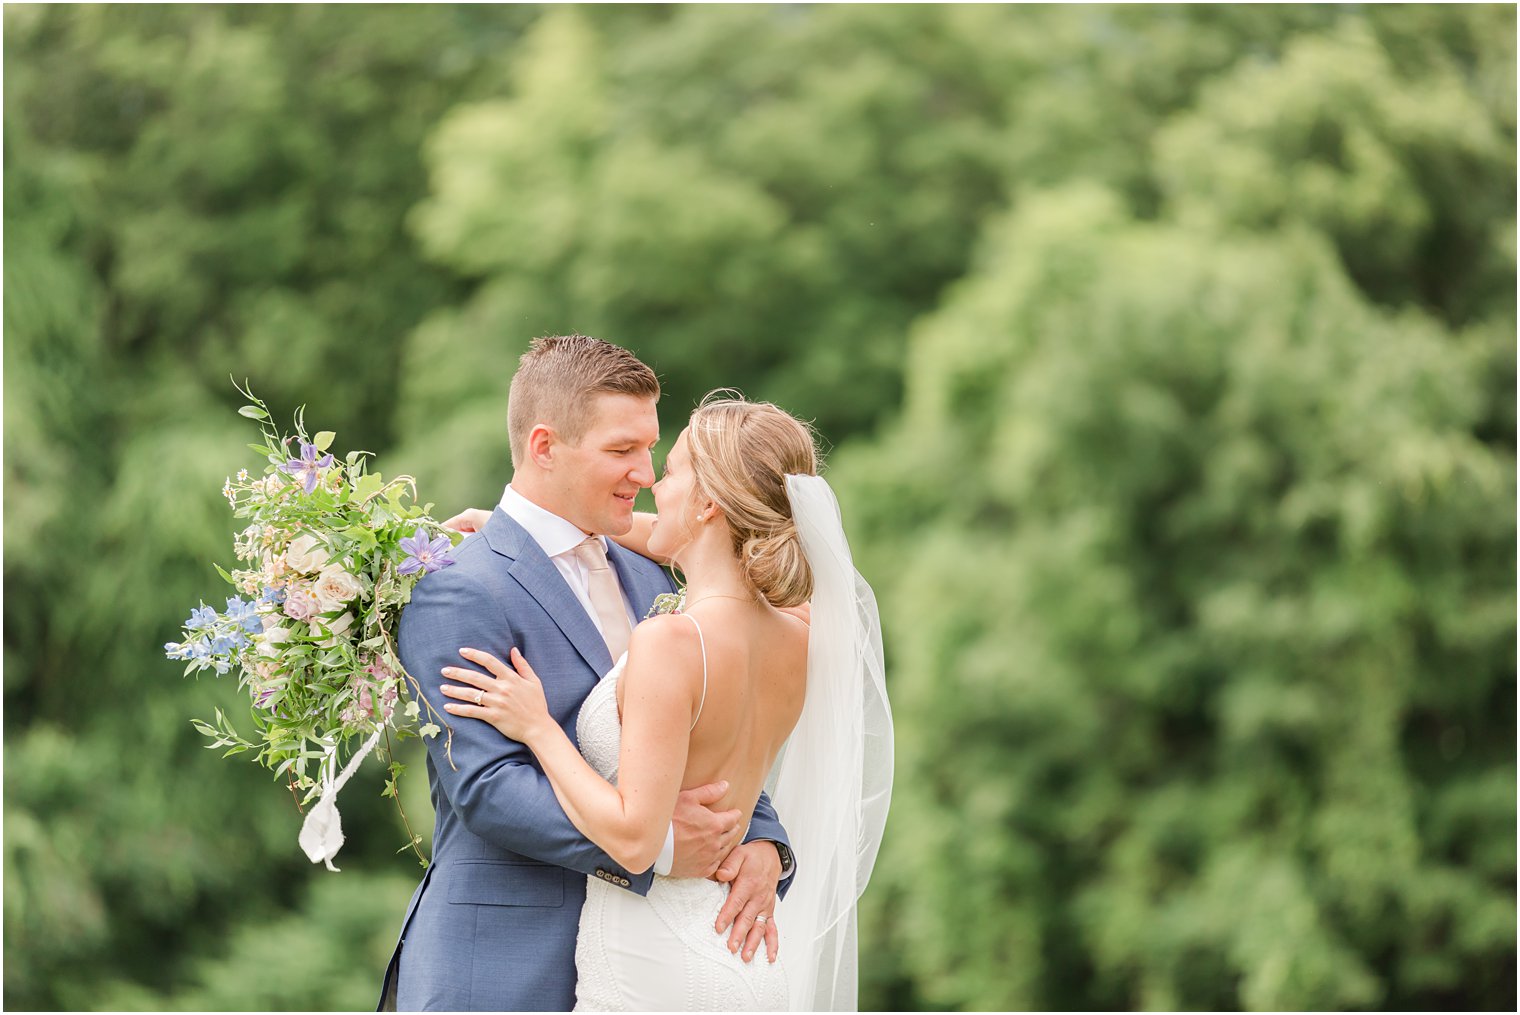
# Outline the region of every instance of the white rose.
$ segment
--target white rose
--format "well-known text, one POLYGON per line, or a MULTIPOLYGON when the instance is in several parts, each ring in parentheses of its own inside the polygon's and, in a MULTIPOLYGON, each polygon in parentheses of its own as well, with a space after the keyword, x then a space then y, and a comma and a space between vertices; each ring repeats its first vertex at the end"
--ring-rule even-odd
POLYGON ((329 556, 327 551, 314 536, 308 534, 297 537, 290 545, 284 557, 286 565, 297 572, 310 573, 318 571, 327 563, 329 556))
POLYGON ((263 636, 259 645, 259 654, 268 657, 276 656, 279 652, 279 646, 290 639, 290 631, 279 623, 273 616, 265 616, 263 620, 264 628, 263 636))
POLYGON ((363 585, 357 578, 336 564, 331 564, 321 570, 311 589, 317 600, 320 612, 325 613, 339 609, 362 593, 363 585))

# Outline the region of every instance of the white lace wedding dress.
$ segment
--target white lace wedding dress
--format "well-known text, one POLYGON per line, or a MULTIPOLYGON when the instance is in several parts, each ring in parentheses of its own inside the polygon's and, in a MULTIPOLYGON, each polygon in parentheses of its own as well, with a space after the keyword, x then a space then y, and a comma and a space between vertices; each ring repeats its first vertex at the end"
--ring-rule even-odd
MULTIPOLYGON (((788 987, 782 959, 770 964, 763 945, 749 964, 727 949, 728 936, 713 929, 728 892, 728 885, 705 879, 681 879, 656 876, 647 898, 590 876, 576 945, 576 1011, 767 1011, 788 1009, 788 987)), ((622 657, 586 699, 578 715, 577 734, 581 753, 597 772, 615 784, 618 777, 621 734, 616 692, 626 656, 622 657)))

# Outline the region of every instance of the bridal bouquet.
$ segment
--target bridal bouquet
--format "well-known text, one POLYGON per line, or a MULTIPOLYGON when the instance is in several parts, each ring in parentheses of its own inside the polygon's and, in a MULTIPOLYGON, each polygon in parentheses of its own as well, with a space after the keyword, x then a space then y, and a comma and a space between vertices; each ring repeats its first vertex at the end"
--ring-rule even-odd
MULTIPOLYGON (((391 737, 436 736, 445 729, 400 663, 396 646, 397 623, 416 583, 424 574, 453 564, 450 551, 462 535, 445 530, 417 504, 414 480, 404 476, 388 482, 366 470, 367 452, 352 452, 340 461, 328 452, 334 433, 307 434, 302 413, 296 413, 294 435, 283 436, 273 428, 266 404, 239 388, 250 401, 239 413, 260 423, 264 443, 249 445, 268 462, 260 476, 241 470, 222 487, 235 516, 248 522, 234 537, 235 569, 213 565, 234 590, 223 611, 201 603, 185 622, 182 640, 164 646, 169 659, 186 661, 185 675, 211 670, 218 676, 234 672, 248 697, 252 734, 245 737, 219 707, 212 722, 192 722, 226 756, 247 753, 288 783, 302 806, 316 801, 307 814, 299 842, 312 860, 330 862, 343 840, 334 797, 369 752, 379 746, 389 766, 384 793, 401 805, 396 783, 404 768, 391 757, 391 737), (365 738, 339 774, 338 752, 356 738, 365 738)), ((420 840, 407 825, 412 847, 421 860, 420 840)))

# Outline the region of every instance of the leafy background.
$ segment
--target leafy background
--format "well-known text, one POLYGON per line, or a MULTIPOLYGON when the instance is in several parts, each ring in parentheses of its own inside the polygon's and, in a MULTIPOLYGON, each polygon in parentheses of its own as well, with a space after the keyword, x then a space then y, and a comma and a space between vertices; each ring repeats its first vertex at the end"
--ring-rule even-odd
MULTIPOLYGON (((863 913, 863 1006, 885 1008, 1514 1008, 1516 1002, 1515 15, 1513 6, 1193 6, 7 7, 4 13, 4 1003, 8 1008, 279 1009, 370 1008, 417 870, 374 770, 345 793, 343 875, 312 868, 297 849, 294 801, 258 769, 207 753, 187 719, 237 702, 225 681, 183 681, 158 650, 193 604, 222 592, 209 561, 231 556, 222 478, 252 461, 229 374, 395 472, 412 472, 442 510, 492 502, 508 475, 504 391, 530 337, 576 330, 628 345, 664 378, 667 436, 706 389, 731 384, 818 422, 859 560, 882 603, 900 746, 895 810, 863 913)), ((420 756, 412 757, 409 813, 429 825, 420 756)))

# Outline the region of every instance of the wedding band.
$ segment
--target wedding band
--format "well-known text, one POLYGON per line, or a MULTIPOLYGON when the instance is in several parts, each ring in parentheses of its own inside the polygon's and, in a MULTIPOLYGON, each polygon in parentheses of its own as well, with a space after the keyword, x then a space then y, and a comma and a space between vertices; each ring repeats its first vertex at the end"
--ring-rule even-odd
POLYGON ((483 690, 477 690, 477 695, 475 701, 476 706, 480 706, 483 702, 484 692, 483 690))
POLYGON ((755 918, 755 922, 759 924, 763 924, 768 923, 769 918, 763 914, 758 914, 755 918))

